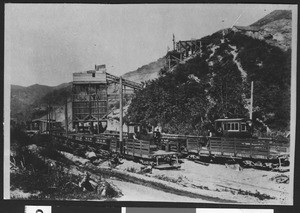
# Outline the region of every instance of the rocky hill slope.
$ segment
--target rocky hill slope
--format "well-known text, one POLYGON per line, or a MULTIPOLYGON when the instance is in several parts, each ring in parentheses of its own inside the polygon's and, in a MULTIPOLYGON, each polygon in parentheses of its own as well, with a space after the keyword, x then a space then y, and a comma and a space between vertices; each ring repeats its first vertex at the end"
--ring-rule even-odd
POLYGON ((261 30, 266 35, 266 42, 270 44, 278 47, 284 50, 285 51, 289 50, 291 46, 292 32, 292 12, 288 10, 275 10, 268 15, 254 23, 250 26, 255 26, 260 28, 260 32, 261 30))
POLYGON ((165 132, 187 134, 203 134, 203 131, 210 129, 214 119, 219 118, 249 117, 248 110, 248 101, 250 97, 250 82, 254 80, 254 118, 257 127, 261 127, 261 132, 268 129, 281 130, 289 130, 291 65, 290 36, 289 32, 279 43, 274 37, 284 31, 288 25, 283 23, 291 20, 281 18, 284 12, 275 12, 271 15, 257 23, 261 25, 260 33, 265 34, 264 30, 272 28, 273 37, 267 39, 262 38, 248 32, 240 31, 235 32, 230 30, 225 35, 220 31, 202 39, 202 53, 177 66, 172 71, 164 70, 159 78, 150 82, 147 87, 137 93, 128 110, 128 119, 134 122, 140 122, 151 125, 159 123, 163 126, 165 132), (279 13, 279 18, 273 16, 279 13))
POLYGON ((267 24, 275 21, 284 20, 291 20, 292 18, 292 12, 289 10, 276 10, 274 11, 262 18, 250 25, 253 26, 262 27, 267 24))
POLYGON ((158 74, 160 70, 164 67, 166 63, 166 59, 165 58, 161 58, 156 61, 143 66, 134 71, 129 72, 123 75, 123 78, 136 82, 140 83, 143 82, 158 78, 158 74))

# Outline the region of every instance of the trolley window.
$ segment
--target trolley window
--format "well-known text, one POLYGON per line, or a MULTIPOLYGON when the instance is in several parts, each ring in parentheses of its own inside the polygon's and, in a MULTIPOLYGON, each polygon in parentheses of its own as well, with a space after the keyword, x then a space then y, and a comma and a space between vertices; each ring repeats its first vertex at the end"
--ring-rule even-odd
POLYGON ((227 129, 228 128, 227 130, 230 131, 239 131, 239 123, 237 122, 232 122, 228 123, 227 129))
POLYGON ((246 131, 246 125, 247 124, 243 123, 241 125, 241 131, 246 131))

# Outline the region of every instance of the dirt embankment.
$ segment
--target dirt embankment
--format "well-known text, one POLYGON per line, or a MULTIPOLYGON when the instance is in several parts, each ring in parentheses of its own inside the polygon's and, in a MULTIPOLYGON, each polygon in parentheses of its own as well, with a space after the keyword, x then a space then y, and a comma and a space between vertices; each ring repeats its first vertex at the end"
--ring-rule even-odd
MULTIPOLYGON (((97 181, 103 179, 120 190, 121 190, 123 195, 115 199, 117 200, 136 201, 157 201, 192 202, 242 203, 253 204, 288 204, 291 200, 291 195, 289 190, 291 185, 286 183, 277 183, 274 178, 281 174, 274 172, 257 170, 253 169, 235 170, 231 168, 227 168, 223 165, 213 164, 203 165, 184 159, 179 170, 171 170, 165 171, 153 169, 151 173, 140 173, 142 166, 141 164, 126 160, 120 165, 115 168, 110 167, 108 161, 100 159, 96 160, 97 164, 92 164, 88 159, 76 156, 67 152, 58 152, 72 163, 64 168, 66 172, 81 177, 86 170, 91 174, 91 178, 97 181)), ((34 145, 28 148, 37 152, 40 149, 34 145)), ((287 172, 285 176, 290 175, 287 172)))
MULTIPOLYGON (((191 161, 185 160, 180 170, 163 171, 157 170, 153 170, 151 174, 138 174, 141 169, 142 165, 131 161, 123 160, 123 164, 113 169, 109 167, 108 163, 104 162, 96 166, 79 158, 76 161, 81 168, 85 169, 94 174, 108 178, 113 177, 120 181, 124 181, 135 184, 137 188, 142 185, 153 189, 179 196, 189 197, 193 200, 198 199, 205 202, 212 202, 233 203, 237 202, 242 203, 265 204, 284 204, 288 203, 290 199, 289 188, 289 184, 280 184, 271 179, 280 174, 273 172, 256 170, 254 169, 245 169, 241 171, 237 171, 222 165, 211 164, 208 166, 201 165, 191 161), (83 164, 78 163, 83 161, 83 164)), ((68 154, 65 156, 72 156, 73 159, 78 157, 68 154)), ((141 200, 137 196, 135 200, 141 200)), ((121 186, 119 182, 115 181, 121 186)))

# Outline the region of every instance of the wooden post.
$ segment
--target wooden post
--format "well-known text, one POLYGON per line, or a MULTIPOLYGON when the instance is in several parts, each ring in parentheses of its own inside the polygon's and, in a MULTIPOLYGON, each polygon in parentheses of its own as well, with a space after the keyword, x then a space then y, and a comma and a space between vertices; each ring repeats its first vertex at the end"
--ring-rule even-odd
POLYGON ((120 77, 120 82, 119 80, 120 86, 120 98, 119 96, 120 100, 120 111, 119 116, 120 116, 119 120, 120 124, 119 139, 120 145, 120 154, 122 154, 122 147, 123 143, 122 145, 123 137, 123 92, 122 77, 120 77))
POLYGON ((221 155, 223 155, 223 144, 225 139, 221 138, 221 155))
POLYGON ((234 138, 234 154, 235 158, 237 155, 236 144, 236 140, 234 138))
POLYGON ((267 159, 271 158, 270 157, 270 140, 267 140, 267 159))
POLYGON ((281 170, 281 157, 278 158, 279 162, 279 167, 281 170))
POLYGON ((49 127, 48 131, 49 129, 49 135, 51 135, 51 106, 49 103, 48 108, 48 129, 49 127))
POLYGON ((175 50, 175 35, 173 33, 173 50, 175 50))
POLYGON ((68 114, 67 103, 68 103, 66 98, 65 109, 65 118, 66 132, 66 136, 68 139, 68 114))
POLYGON ((47 116, 46 129, 46 133, 48 130, 50 134, 49 127, 49 105, 48 103, 47 110, 47 116))
POLYGON ((251 92, 250 107, 250 120, 252 121, 253 106, 253 81, 251 81, 251 92))
MULTIPOLYGON (((96 87, 95 104, 96 102, 97 112, 97 134, 101 133, 100 132, 100 126, 99 128, 100 124, 99 122, 100 114, 99 110, 100 106, 100 101, 98 100, 97 89, 96 87)), ((101 86, 99 86, 99 91, 100 93, 101 86)), ((102 122, 101 125, 102 127, 102 122)))
POLYGON ((253 139, 250 139, 250 158, 252 158, 253 152, 253 139))
POLYGON ((209 155, 211 155, 211 136, 209 139, 209 155))
POLYGON ((142 141, 137 141, 139 142, 140 150, 140 155, 142 158, 142 145, 143 145, 142 141))

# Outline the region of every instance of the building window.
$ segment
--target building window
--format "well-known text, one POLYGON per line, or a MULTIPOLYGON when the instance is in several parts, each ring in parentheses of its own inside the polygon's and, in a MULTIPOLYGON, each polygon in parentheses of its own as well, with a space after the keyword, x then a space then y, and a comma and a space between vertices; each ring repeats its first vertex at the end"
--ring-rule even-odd
POLYGON ((231 123, 231 125, 230 130, 234 130, 234 123, 231 123))
POLYGON ((95 77, 95 73, 92 73, 92 77, 95 77))
POLYGON ((237 123, 235 123, 235 130, 239 130, 239 124, 237 123))
POLYGON ((241 124, 241 131, 246 131, 246 124, 241 124))
POLYGON ((239 123, 237 122, 231 122, 227 124, 227 130, 230 131, 239 131, 239 123))

